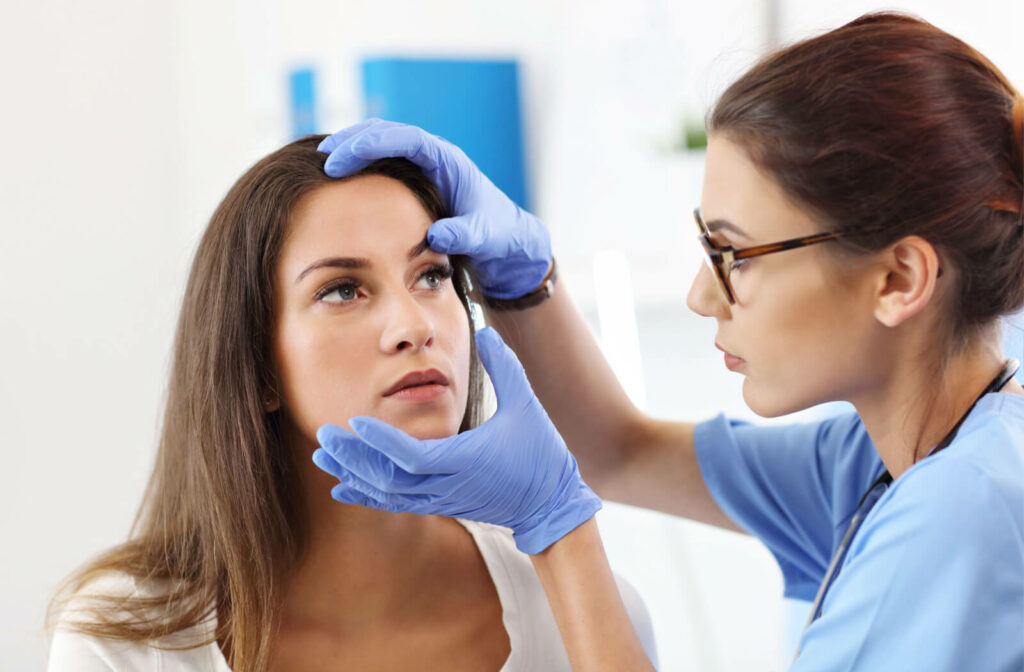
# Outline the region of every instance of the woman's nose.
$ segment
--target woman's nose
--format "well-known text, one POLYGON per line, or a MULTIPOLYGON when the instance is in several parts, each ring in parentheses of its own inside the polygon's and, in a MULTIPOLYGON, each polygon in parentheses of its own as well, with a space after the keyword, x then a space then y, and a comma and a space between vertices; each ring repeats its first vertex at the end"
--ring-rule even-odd
POLYGON ((425 309, 411 295, 407 294, 390 302, 386 323, 381 335, 380 348, 387 353, 394 353, 409 349, 415 350, 432 345, 435 337, 434 321, 425 309))
POLYGON ((702 264, 693 281, 687 296, 686 302, 689 309, 698 314, 705 317, 724 317, 728 315, 728 309, 727 302, 711 271, 707 266, 702 264))

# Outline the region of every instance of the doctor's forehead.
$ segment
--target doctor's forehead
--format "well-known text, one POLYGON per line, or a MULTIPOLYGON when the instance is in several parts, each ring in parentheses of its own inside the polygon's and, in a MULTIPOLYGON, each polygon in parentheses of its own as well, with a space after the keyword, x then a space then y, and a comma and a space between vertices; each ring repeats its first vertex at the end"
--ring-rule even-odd
POLYGON ((761 243, 809 234, 817 230, 813 218, 790 199, 776 180, 766 171, 756 165, 743 147, 724 136, 712 134, 709 139, 706 157, 704 180, 700 205, 703 218, 711 230, 719 229, 725 236, 736 238, 735 229, 742 231, 747 239, 761 243))

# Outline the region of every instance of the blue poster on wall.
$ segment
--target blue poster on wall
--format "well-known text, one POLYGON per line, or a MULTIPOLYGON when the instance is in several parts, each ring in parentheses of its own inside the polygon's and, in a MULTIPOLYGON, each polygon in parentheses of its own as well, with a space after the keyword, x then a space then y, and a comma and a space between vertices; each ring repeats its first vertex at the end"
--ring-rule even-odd
POLYGON ((292 139, 295 139, 320 132, 317 112, 316 83, 315 71, 310 67, 298 67, 289 72, 290 131, 292 139))
POLYGON ((417 125, 458 145, 500 189, 521 207, 529 208, 520 108, 518 66, 515 61, 491 61, 396 58, 365 59, 362 65, 363 86, 367 116, 417 125))

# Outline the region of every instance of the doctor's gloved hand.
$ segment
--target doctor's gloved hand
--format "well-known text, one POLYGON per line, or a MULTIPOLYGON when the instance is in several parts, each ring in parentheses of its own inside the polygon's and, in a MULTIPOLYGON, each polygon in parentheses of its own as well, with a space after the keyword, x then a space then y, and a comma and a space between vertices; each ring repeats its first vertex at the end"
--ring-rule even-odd
POLYGON ((432 249, 442 253, 468 256, 479 278, 485 295, 497 299, 518 298, 536 289, 544 279, 552 258, 550 236, 545 226, 533 215, 521 209, 490 181, 458 147, 417 127, 373 118, 324 138, 317 150, 329 154, 324 170, 330 177, 342 177, 358 171, 378 159, 389 157, 404 157, 417 164, 438 186, 452 217, 436 221, 428 230, 428 241, 432 249))
POLYGON ((475 334, 480 357, 494 385, 498 404, 496 413, 481 426, 445 439, 417 440, 377 419, 362 417, 349 420, 355 434, 333 425, 321 426, 316 436, 322 447, 313 453, 314 464, 340 480, 331 492, 335 500, 395 512, 444 515, 511 527, 517 547, 525 553, 537 554, 592 517, 601 507, 601 501, 581 479, 575 460, 530 387, 520 362, 492 328, 486 328, 475 334))

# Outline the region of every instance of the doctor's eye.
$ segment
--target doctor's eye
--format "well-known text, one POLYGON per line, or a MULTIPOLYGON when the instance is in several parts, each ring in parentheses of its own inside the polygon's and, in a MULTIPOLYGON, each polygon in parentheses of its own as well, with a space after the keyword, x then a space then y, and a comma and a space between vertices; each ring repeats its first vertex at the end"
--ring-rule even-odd
POLYGON ((738 270, 742 270, 748 264, 753 260, 749 259, 736 259, 731 262, 729 269, 730 273, 734 272, 738 270))

